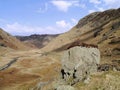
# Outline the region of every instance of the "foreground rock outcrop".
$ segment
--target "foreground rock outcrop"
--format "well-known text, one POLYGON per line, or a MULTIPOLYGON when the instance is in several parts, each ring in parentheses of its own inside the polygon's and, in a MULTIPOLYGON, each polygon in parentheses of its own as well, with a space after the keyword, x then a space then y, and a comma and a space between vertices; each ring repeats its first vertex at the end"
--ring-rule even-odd
POLYGON ((68 84, 72 85, 79 81, 83 81, 87 79, 89 76, 91 74, 97 71, 97 67, 100 62, 100 52, 98 48, 91 47, 87 48, 89 47, 76 46, 74 47, 73 47, 65 51, 64 53, 61 61, 62 65, 61 74, 62 72, 62 77, 68 84))

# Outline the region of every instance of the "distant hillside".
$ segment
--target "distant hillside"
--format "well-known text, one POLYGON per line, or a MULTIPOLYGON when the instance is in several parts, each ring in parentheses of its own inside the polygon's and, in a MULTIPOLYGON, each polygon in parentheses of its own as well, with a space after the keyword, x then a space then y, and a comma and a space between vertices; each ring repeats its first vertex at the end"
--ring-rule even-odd
POLYGON ((8 33, 4 31, 4 30, 0 28, 0 47, 9 48, 16 49, 17 50, 21 50, 28 49, 28 47, 27 47, 21 42, 17 39, 8 33))
POLYGON ((44 34, 46 35, 33 34, 34 35, 26 36, 16 36, 16 38, 17 38, 21 41, 30 46, 33 47, 41 48, 48 44, 48 43, 56 37, 58 36, 58 34, 54 35, 44 34))

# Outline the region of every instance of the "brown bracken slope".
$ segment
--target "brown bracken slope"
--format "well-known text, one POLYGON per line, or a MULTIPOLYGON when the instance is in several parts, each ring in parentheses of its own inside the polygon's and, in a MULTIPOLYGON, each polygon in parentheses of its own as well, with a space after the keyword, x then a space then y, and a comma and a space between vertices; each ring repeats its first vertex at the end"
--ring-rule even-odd
POLYGON ((9 48, 10 48, 18 50, 22 50, 27 49, 29 48, 27 47, 21 42, 17 39, 8 33, 4 31, 0 28, 0 47, 2 48, 6 48, 4 47, 9 48))
POLYGON ((82 43, 93 44, 98 45, 99 50, 100 48, 102 59, 102 61, 106 62, 108 62, 104 60, 110 60, 110 61, 114 60, 118 60, 120 57, 120 8, 118 9, 113 9, 107 10, 103 12, 96 12, 89 15, 80 20, 77 25, 73 27, 70 31, 58 36, 57 38, 56 38, 45 47, 42 49, 41 50, 46 52, 51 51, 60 51, 64 50, 69 46, 75 42, 77 41, 78 42, 82 43))
MULTIPOLYGON (((113 9, 102 12, 96 12, 89 15, 80 20, 77 25, 73 27, 70 31, 58 36, 57 38, 56 38, 45 47, 41 50, 46 51, 50 51, 55 50, 59 48, 62 48, 63 46, 73 42, 77 40, 80 40, 78 41, 92 44, 96 44, 100 45, 100 49, 102 47, 103 49, 102 44, 105 42, 107 42, 108 38, 110 43, 112 39, 116 39, 118 38, 119 40, 120 32, 120 8, 118 9, 113 9)), ((114 46, 114 44, 113 44, 106 44, 111 46, 114 46)), ((117 42, 116 44, 118 44, 117 42)))

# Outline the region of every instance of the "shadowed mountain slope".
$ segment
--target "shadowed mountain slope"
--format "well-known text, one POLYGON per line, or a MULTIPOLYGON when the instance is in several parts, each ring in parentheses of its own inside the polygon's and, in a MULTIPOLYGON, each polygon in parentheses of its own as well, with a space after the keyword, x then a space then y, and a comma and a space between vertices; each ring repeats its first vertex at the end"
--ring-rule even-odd
POLYGON ((48 44, 48 43, 56 37, 58 36, 58 34, 54 35, 44 34, 46 35, 32 34, 34 35, 26 36, 16 36, 16 38, 17 38, 24 43, 32 47, 41 48, 48 44))
POLYGON ((17 39, 8 33, 1 29, 0 30, 0 47, 5 47, 14 49, 18 50, 22 50, 27 49, 29 48, 27 47, 21 42, 17 39))

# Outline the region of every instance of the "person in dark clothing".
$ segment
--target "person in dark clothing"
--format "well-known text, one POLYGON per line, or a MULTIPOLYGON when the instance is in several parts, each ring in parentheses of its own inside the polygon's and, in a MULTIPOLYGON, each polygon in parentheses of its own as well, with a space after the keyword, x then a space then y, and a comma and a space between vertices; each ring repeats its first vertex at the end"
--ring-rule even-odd
POLYGON ((62 79, 64 79, 64 75, 66 74, 64 70, 65 69, 61 69, 62 79))
POLYGON ((74 68, 73 78, 75 79, 76 78, 75 74, 77 70, 75 69, 74 68))

